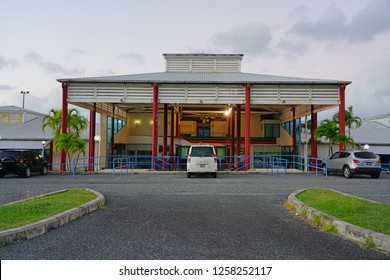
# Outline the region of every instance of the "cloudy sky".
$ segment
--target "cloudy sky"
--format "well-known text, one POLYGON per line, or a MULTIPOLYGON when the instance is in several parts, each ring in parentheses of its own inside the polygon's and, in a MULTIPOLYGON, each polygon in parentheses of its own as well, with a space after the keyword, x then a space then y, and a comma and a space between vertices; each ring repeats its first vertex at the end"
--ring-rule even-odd
MULTIPOLYGON (((245 53, 242 65, 242 72, 298 77, 349 80, 353 82, 347 89, 347 106, 353 105, 355 114, 364 117, 390 113, 390 0, 275 0, 271 1, 255 0, 199 0, 195 1, 175 0, 154 1, 150 0, 135 1, 129 0, 69 0, 65 1, 45 0, 26 1, 18 0, 0 0, 0 105, 22 105, 21 91, 29 91, 25 101, 26 108, 46 113, 52 108, 61 108, 61 87, 56 78, 132 74, 165 71, 165 62, 161 53, 245 53)), ((325 117, 334 113, 326 112, 325 117)))

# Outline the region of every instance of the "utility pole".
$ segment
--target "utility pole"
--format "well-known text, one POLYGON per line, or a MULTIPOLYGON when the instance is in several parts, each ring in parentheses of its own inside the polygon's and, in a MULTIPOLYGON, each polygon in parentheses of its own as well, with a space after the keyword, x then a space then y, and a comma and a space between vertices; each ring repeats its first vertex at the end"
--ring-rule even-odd
POLYGON ((19 92, 23 95, 23 100, 22 107, 24 110, 25 104, 25 95, 30 93, 29 92, 29 91, 24 92, 26 91, 24 91, 19 92))

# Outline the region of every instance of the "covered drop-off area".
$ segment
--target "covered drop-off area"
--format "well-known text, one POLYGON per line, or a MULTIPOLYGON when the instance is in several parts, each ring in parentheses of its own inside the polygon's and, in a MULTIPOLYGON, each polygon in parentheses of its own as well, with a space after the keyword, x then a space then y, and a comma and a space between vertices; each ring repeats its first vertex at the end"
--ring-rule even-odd
MULTIPOLYGON (((310 151, 301 151, 301 118, 311 118, 311 131, 315 132, 317 125, 317 113, 338 106, 340 115, 340 131, 345 131, 344 117, 345 109, 345 88, 351 81, 296 78, 247 73, 240 72, 243 54, 164 54, 166 65, 166 72, 114 76, 58 79, 62 86, 63 133, 66 133, 66 117, 69 104, 90 110, 88 165, 89 170, 93 170, 98 161, 98 169, 109 168, 120 159, 127 157, 126 164, 157 170, 170 170, 183 168, 183 161, 190 145, 199 143, 212 144, 216 147, 221 169, 236 170, 250 170, 265 159, 268 155, 317 157, 317 147, 315 139, 311 139, 310 151), (101 135, 96 136, 96 113, 100 114, 101 135)), ((65 168, 65 153, 61 152, 61 169, 65 168)), ((119 165, 125 164, 122 160, 119 165)))

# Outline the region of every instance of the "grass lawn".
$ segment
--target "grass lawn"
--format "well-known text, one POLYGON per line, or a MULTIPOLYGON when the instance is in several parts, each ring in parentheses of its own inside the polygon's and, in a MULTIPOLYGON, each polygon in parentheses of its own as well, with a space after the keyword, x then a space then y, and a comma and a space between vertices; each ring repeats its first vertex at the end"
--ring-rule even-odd
POLYGON ((13 204, 0 206, 0 231, 14 228, 29 224, 38 221, 81 205, 94 199, 98 196, 87 189, 71 189, 63 192, 28 200, 13 204))
POLYGON ((346 222, 379 232, 390 235, 390 205, 388 204, 376 203, 341 194, 327 189, 310 189, 300 193, 295 197, 304 203, 312 207, 346 222))

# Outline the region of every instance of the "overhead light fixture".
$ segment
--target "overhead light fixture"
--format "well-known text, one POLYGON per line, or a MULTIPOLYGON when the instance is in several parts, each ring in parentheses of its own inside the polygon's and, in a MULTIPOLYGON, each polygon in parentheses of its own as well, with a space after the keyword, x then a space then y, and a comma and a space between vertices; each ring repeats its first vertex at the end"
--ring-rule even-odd
POLYGON ((232 107, 228 108, 224 111, 224 115, 226 116, 229 116, 231 114, 232 108, 232 107))

